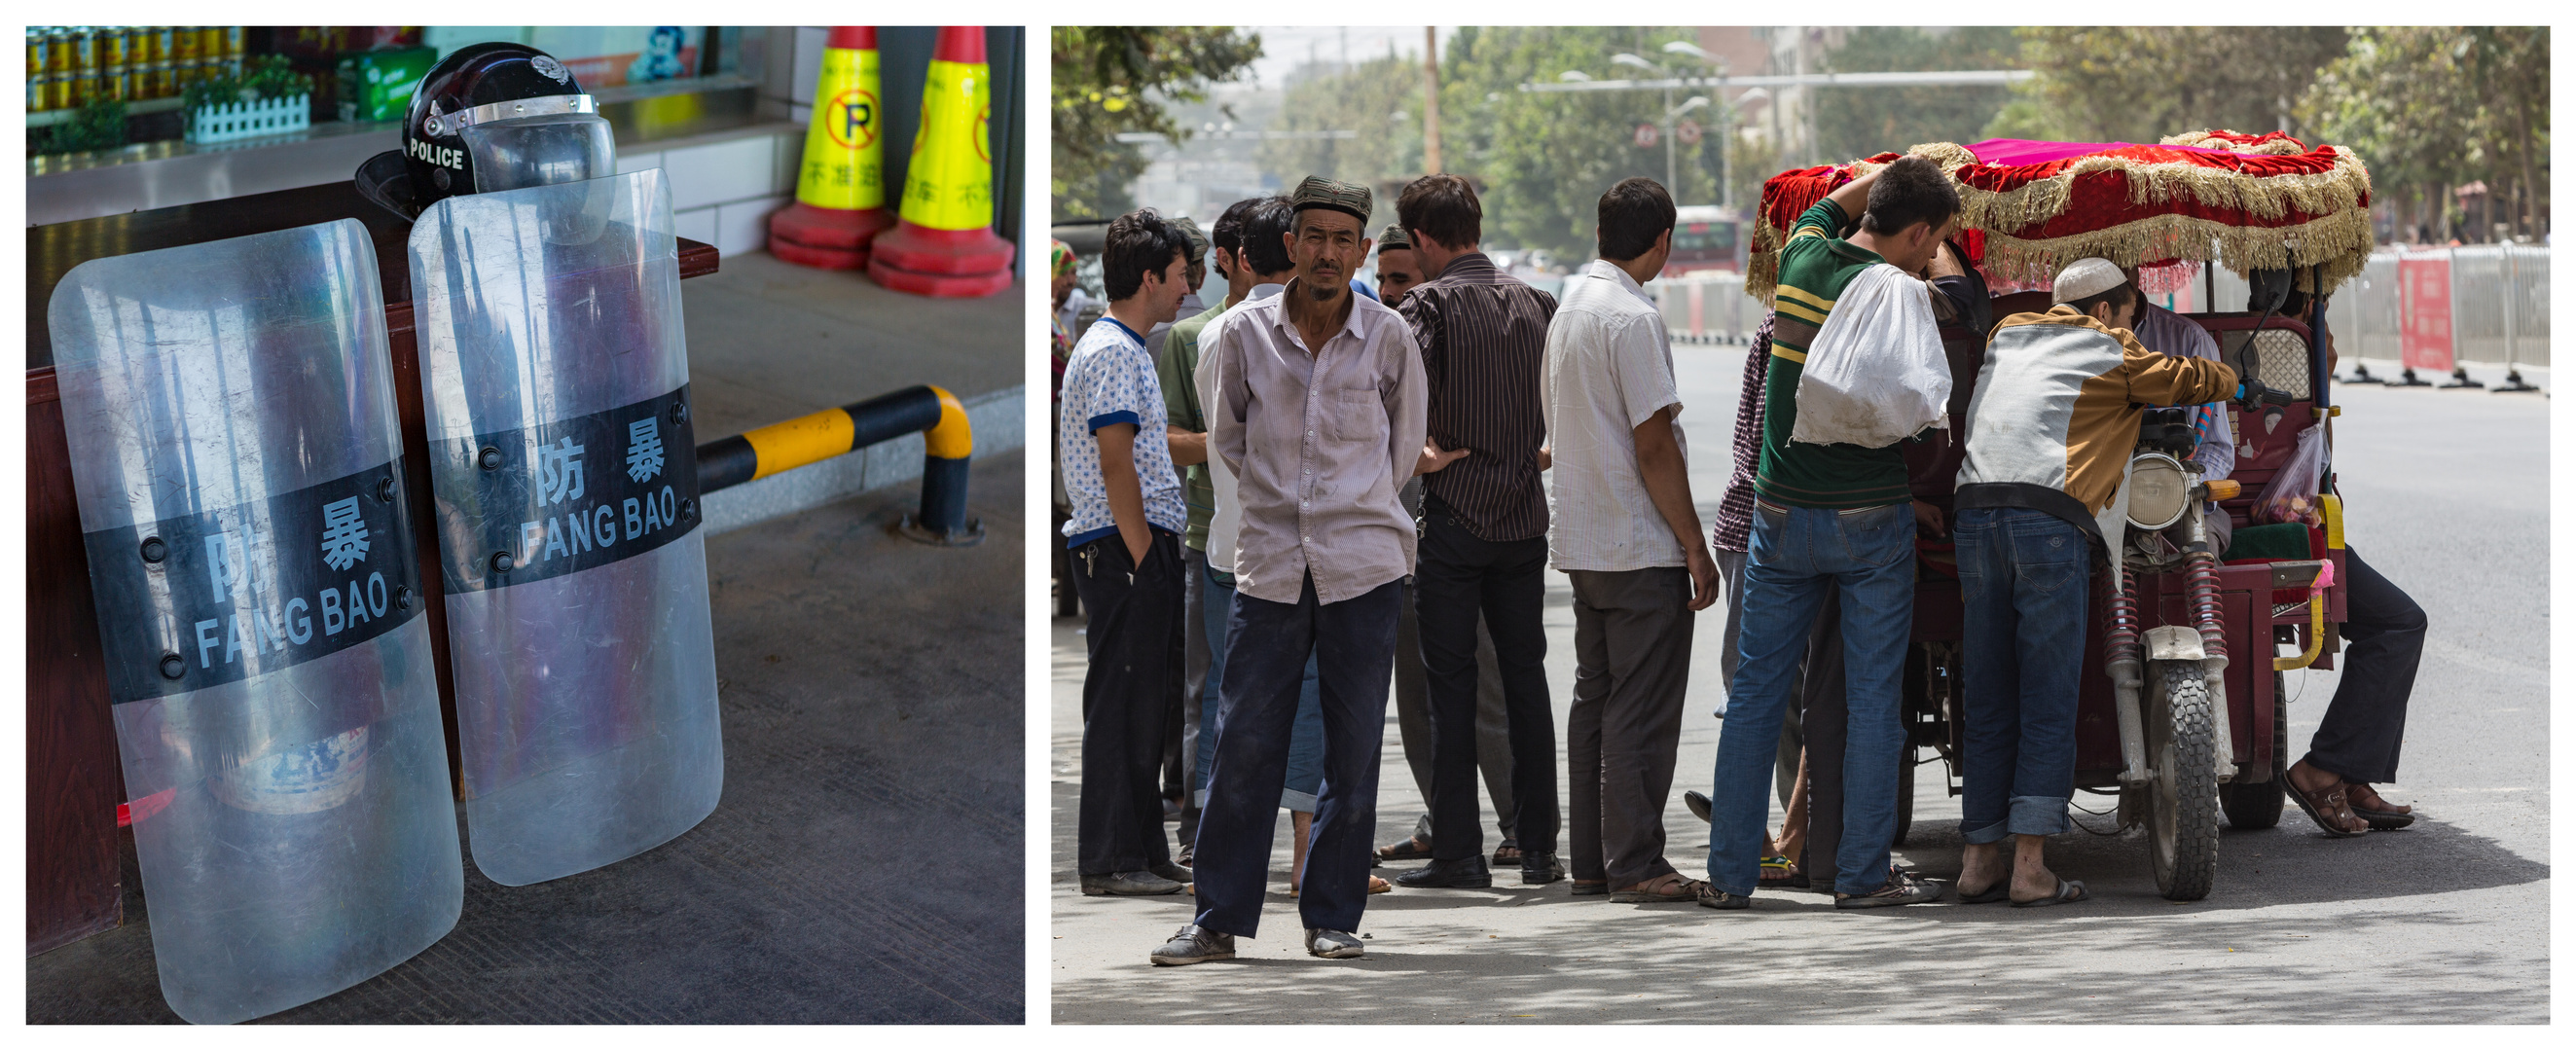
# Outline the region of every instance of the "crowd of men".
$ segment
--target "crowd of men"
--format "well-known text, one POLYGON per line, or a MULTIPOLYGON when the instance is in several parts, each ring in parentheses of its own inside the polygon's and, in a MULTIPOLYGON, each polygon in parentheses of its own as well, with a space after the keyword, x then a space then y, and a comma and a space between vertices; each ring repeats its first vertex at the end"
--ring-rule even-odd
MULTIPOLYGON (((1056 448, 1074 585, 1087 616, 1078 848, 1080 890, 1095 895, 1196 894, 1196 915, 1149 958, 1165 966, 1228 958, 1259 926, 1279 808, 1293 815, 1291 891, 1311 954, 1355 958, 1367 896, 1389 890, 1490 887, 1497 867, 1614 901, 1745 909, 1759 888, 1814 888, 1849 910, 1932 902, 1949 889, 1893 865, 1903 664, 1911 629, 1918 534, 1954 540, 1967 618, 1962 901, 2038 906, 2083 901, 2087 891, 2042 863, 2044 838, 2067 830, 2088 589, 2123 467, 2148 406, 2190 406, 2206 477, 2225 477, 2236 451, 2224 409, 2239 383, 2200 327, 2148 305, 2133 272, 2087 258, 2057 276, 2051 309, 1993 319, 1987 287, 1954 244, 1960 199, 1936 165, 1909 157, 1842 185, 1798 219, 1780 253, 1775 309, 1755 339, 1735 416, 1734 475, 1706 532, 1691 493, 1670 340, 1646 290, 1669 258, 1677 210, 1663 185, 1632 177, 1600 197, 1597 259, 1553 296, 1506 275, 1480 250, 1482 206, 1466 179, 1437 173, 1408 184, 1373 244, 1367 188, 1310 177, 1285 196, 1237 201, 1207 231, 1139 209, 1110 223, 1100 261, 1107 312, 1076 341, 1059 321, 1056 448), (1950 419, 1890 445, 1797 440, 1801 380, 1812 351, 1928 341, 1958 384, 1950 419), (1667 861, 1665 831, 1697 616, 1723 596, 1724 723, 1709 795, 1685 794, 1711 828, 1704 881, 1667 861), (1548 569, 1566 574, 1576 618, 1562 813, 1541 613, 1548 569), (1406 839, 1374 846, 1380 743, 1391 683, 1407 763, 1430 808, 1406 839), (1957 487, 1947 507, 1917 499, 1907 453, 1931 442, 1957 487), (1478 782, 1494 805, 1502 845, 1486 854, 1478 782), (1224 300, 1182 312, 1208 273, 1224 280, 1224 300), (1789 822, 1776 836, 1767 823, 1775 790, 1789 822), (1389 883, 1371 868, 1424 858, 1389 883), (1356 280, 1374 246, 1378 288, 1356 280), (1177 809, 1179 853, 1163 829, 1177 809)), ((2414 817, 2368 788, 2391 780, 2425 620, 2407 597, 2352 556, 2344 683, 2287 788, 2330 836, 2403 826, 2414 817)), ((1073 260, 1059 245, 1057 302, 1065 302, 1073 260)))

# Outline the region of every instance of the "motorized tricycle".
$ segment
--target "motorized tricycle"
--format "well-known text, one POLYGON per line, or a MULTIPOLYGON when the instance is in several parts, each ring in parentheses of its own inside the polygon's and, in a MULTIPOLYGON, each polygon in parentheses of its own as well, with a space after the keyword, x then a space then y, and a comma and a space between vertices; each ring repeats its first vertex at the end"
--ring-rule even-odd
MULTIPOLYGON (((2304 145, 2286 136, 2206 132, 2169 138, 2161 145, 2036 143, 2013 140, 1914 147, 1949 171, 1964 200, 1959 245, 1990 283, 2031 288, 1994 298, 1992 319, 2048 309, 2047 280, 2064 265, 2088 256, 2145 268, 2224 265, 2248 278, 2251 309, 2183 314, 2209 333, 2244 385, 2225 406, 2238 446, 2229 476, 2204 479, 2187 408, 2149 408, 2103 532, 2108 550, 2097 559, 2076 731, 2075 787, 2118 800, 2115 832, 2142 827, 2157 889, 2172 901, 2199 900, 2215 886, 2221 814, 2236 829, 2272 828, 2285 805, 2284 676, 2295 669, 2330 667, 2344 610, 2342 509, 2327 468, 2291 470, 2301 433, 2333 417, 2323 296, 2358 271, 2369 248, 2367 174, 2348 150, 2304 145), (2257 502, 2301 507, 2299 520, 2277 523, 2257 502), (2235 542, 2219 551, 2212 513, 2228 516, 2235 542), (2299 317, 2282 313, 2292 291, 2309 292, 2299 317)), ((1915 764, 1940 759, 1950 794, 1960 794, 1964 728, 1963 603, 1950 543, 1930 536, 1918 541, 1916 611, 1903 688, 1904 747, 1897 844, 1910 833, 1915 764)), ((1850 164, 1786 172, 1766 184, 1748 293, 1768 296, 1783 229, 1834 186, 1896 159, 1891 152, 1850 164)), ((1916 498, 1948 511, 1962 447, 1945 441, 1910 454, 1916 498)), ((1952 329, 1950 435, 1959 435, 1987 333, 1952 329)))

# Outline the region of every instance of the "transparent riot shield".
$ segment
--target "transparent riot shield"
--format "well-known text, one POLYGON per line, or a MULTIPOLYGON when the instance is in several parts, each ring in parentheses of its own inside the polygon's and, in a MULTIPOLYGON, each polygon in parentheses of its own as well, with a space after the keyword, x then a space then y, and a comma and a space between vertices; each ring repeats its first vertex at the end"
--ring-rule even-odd
POLYGON ((607 178, 450 198, 424 210, 410 237, 416 317, 443 563, 471 856, 478 869, 502 885, 535 883, 609 864, 671 841, 714 810, 723 781, 715 673, 670 196, 658 169, 607 178))
POLYGON ((365 980, 416 954, 449 932, 460 914, 463 877, 429 634, 406 495, 378 268, 366 228, 343 221, 85 262, 58 283, 48 307, 52 346, 154 953, 164 997, 181 1018, 204 1024, 245 1020, 309 1002, 365 980))

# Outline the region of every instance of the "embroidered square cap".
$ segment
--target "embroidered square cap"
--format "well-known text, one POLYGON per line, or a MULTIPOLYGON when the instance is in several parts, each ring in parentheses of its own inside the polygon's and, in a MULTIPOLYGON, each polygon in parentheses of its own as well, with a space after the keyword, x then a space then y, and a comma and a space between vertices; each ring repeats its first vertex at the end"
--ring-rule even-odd
POLYGON ((1412 248, 1409 237, 1400 224, 1390 224, 1382 230, 1378 240, 1379 250, 1408 250, 1412 248))
POLYGON ((1209 244, 1207 237, 1193 219, 1183 216, 1168 221, 1183 233, 1189 244, 1189 258, 1193 264, 1205 257, 1209 244))
POLYGON ((1299 211, 1318 207, 1335 209, 1354 216, 1364 223, 1372 210, 1372 194, 1366 187, 1310 175, 1297 186, 1290 196, 1292 209, 1299 211))

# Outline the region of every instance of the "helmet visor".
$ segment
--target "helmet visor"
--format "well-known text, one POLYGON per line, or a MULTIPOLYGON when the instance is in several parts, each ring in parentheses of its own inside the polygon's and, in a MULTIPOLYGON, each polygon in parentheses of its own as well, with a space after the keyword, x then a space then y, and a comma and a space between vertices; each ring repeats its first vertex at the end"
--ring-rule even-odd
POLYGON ((563 113, 530 116, 468 125, 459 132, 471 157, 475 192, 482 193, 600 178, 616 174, 612 129, 606 120, 591 114, 563 113))

